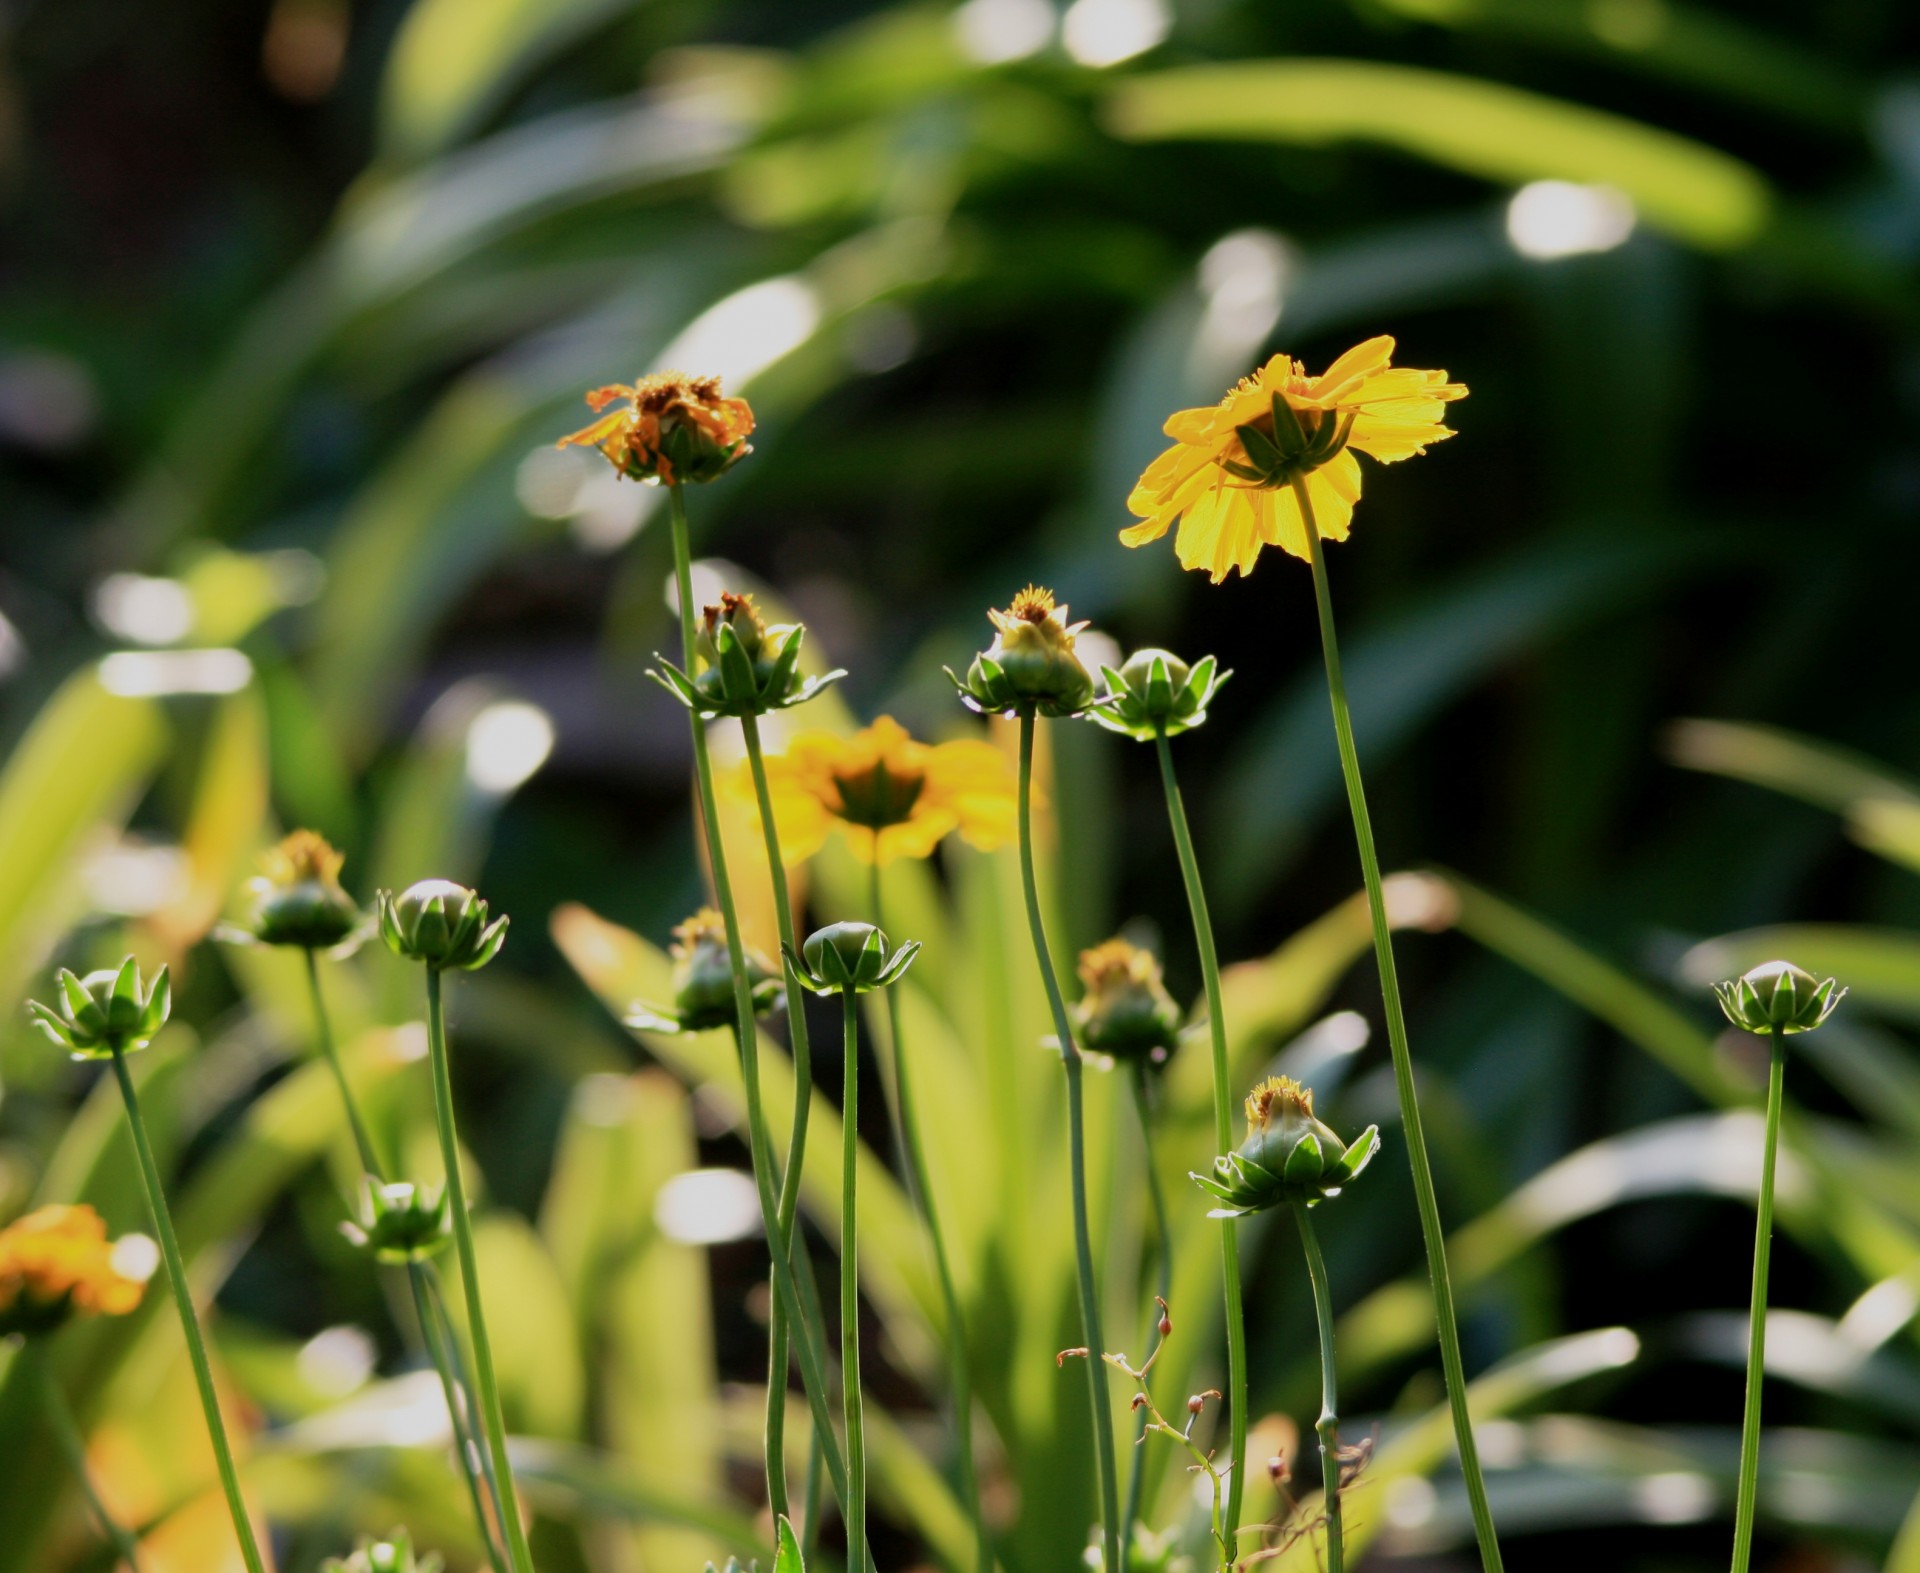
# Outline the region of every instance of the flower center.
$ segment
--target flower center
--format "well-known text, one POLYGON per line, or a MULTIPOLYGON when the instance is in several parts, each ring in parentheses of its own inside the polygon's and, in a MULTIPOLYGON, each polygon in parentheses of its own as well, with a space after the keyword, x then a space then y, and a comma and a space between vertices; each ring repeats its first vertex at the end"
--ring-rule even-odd
POLYGON ((835 813, 849 823, 876 830, 908 822, 925 785, 925 775, 918 772, 896 773, 883 763, 877 762, 863 770, 845 773, 835 772, 832 777, 840 800, 835 813))

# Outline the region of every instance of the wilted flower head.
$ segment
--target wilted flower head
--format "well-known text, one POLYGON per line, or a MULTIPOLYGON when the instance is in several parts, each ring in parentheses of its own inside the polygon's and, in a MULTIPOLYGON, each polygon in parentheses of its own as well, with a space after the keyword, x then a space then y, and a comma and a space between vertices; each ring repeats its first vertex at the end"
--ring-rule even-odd
POLYGON ((685 672, 663 658, 653 676, 682 703, 702 716, 758 716, 807 702, 846 673, 842 669, 807 678, 798 672, 798 660, 804 643, 805 627, 796 623, 767 626, 750 594, 725 592, 719 603, 703 608, 696 633, 696 651, 703 665, 696 673, 685 672))
POLYGON ((164 1024, 170 1012, 171 996, 168 967, 161 966, 149 984, 143 984, 134 957, 128 956, 118 970, 97 970, 81 978, 62 968, 56 975, 61 991, 59 1012, 32 1000, 27 1007, 37 1027, 53 1041, 69 1049, 75 1059, 109 1058, 115 1053, 131 1053, 146 1047, 164 1024))
MULTIPOLYGON (((723 916, 713 908, 703 908, 675 927, 671 947, 675 996, 671 1010, 637 1003, 624 1019, 628 1025, 648 1031, 670 1033, 707 1031, 736 1025, 732 969, 723 916)), ((760 955, 748 948, 743 954, 756 1015, 762 1015, 784 1006, 784 994, 779 978, 760 955)))
POLYGON ((857 922, 839 922, 813 932, 805 941, 800 956, 787 949, 787 958, 802 983, 816 993, 863 993, 890 985, 902 976, 922 948, 917 940, 892 949, 886 935, 874 925, 857 922))
POLYGON ((690 377, 675 370, 651 374, 633 385, 616 384, 594 389, 585 398, 596 413, 619 400, 623 406, 556 444, 594 446, 627 478, 670 485, 713 480, 752 450, 745 441, 754 429, 754 417, 745 399, 723 397, 719 377, 690 377))
MULTIPOLYGON (((766 761, 767 783, 784 861, 796 865, 817 853, 834 828, 863 862, 885 864, 904 857, 927 857, 947 834, 957 832, 972 845, 987 851, 1012 840, 1015 833, 1015 782, 1011 764, 1000 750, 980 738, 930 745, 916 741, 893 719, 883 716, 848 739, 824 732, 801 733, 766 761)), ((755 793, 749 763, 745 761, 726 778, 729 795, 751 802, 755 793)))
POLYGON ((1213 1177, 1189 1175, 1202 1190, 1225 1205, 1210 1212, 1211 1217, 1241 1217, 1297 1199, 1311 1206, 1334 1194, 1363 1171, 1379 1147, 1378 1127, 1370 1126, 1349 1145, 1314 1115, 1312 1092, 1289 1077, 1276 1077, 1260 1083, 1245 1101, 1248 1134, 1237 1150, 1215 1159, 1213 1177))
POLYGON ((436 969, 474 970, 491 961, 503 944, 509 920, 505 915, 490 922, 488 904, 470 889, 440 878, 417 882, 398 895, 384 891, 377 893, 380 933, 390 949, 397 955, 421 961, 436 969))
POLYGON ((1207 571, 1216 584, 1234 569, 1247 574, 1263 546, 1274 545, 1301 559, 1311 558, 1305 521, 1291 486, 1304 481, 1320 537, 1345 540, 1362 481, 1356 451, 1385 463, 1404 459, 1453 434, 1444 424, 1447 404, 1466 396, 1466 386, 1447 381, 1446 372, 1391 367, 1394 339, 1381 335, 1350 350, 1317 377, 1287 355, 1277 355, 1229 391, 1217 406, 1176 411, 1163 428, 1175 444, 1150 464, 1128 499, 1129 509, 1144 521, 1120 532, 1128 547, 1155 541, 1180 519, 1175 551, 1183 567, 1207 571))
POLYGON ((1181 1012, 1167 991, 1158 960, 1151 952, 1117 936, 1080 953, 1077 969, 1085 991, 1074 1010, 1080 1038, 1087 1048, 1125 1060, 1144 1060, 1156 1066, 1164 1064, 1178 1045, 1181 1012))
POLYGON ((440 1573, 444 1563, 437 1554, 415 1555, 409 1533, 404 1528, 396 1528, 381 1539, 363 1537, 354 1553, 343 1559, 329 1559, 321 1565, 321 1573, 440 1573))
POLYGON ((1052 591, 1031 585, 1019 593, 1006 611, 990 610, 987 615, 998 633, 989 648, 974 659, 964 682, 949 671, 964 700, 977 711, 1014 715, 1032 713, 1053 717, 1073 716, 1085 709, 1094 698, 1094 682, 1075 649, 1076 636, 1088 625, 1067 622, 1068 607, 1056 603, 1052 591))
POLYGON ((369 1251, 380 1262, 397 1263, 422 1260, 438 1253, 449 1240, 449 1217, 444 1189, 424 1187, 407 1181, 381 1182, 370 1176, 366 1179, 358 1219, 340 1224, 341 1233, 357 1247, 369 1251))
POLYGON ((1089 712, 1089 717, 1105 728, 1144 742, 1177 735, 1204 723, 1212 698, 1232 674, 1220 671, 1214 656, 1205 657, 1191 667, 1172 653, 1151 647, 1133 653, 1119 669, 1102 668, 1109 695, 1089 712))
POLYGON ((49 1332, 74 1315, 123 1315, 138 1307, 156 1260, 154 1244, 141 1234, 109 1242, 105 1221, 86 1205, 54 1205, 35 1210, 0 1230, 0 1337, 49 1332))
POLYGON ((1848 991, 1833 978, 1819 980, 1790 962, 1774 960, 1754 967, 1738 979, 1713 985, 1723 1012, 1733 1024, 1755 1034, 1798 1033, 1821 1027, 1848 991))
POLYGON ((362 912, 338 882, 344 859, 323 837, 309 830, 297 830, 261 856, 261 873, 247 884, 252 904, 252 918, 246 932, 262 943, 325 950, 346 940, 361 925, 362 912))

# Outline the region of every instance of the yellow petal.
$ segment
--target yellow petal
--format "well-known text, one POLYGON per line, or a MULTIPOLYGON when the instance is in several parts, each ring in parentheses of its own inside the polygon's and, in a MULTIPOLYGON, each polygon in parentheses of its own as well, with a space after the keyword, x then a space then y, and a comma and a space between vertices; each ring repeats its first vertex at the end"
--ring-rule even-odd
POLYGON ((1317 379, 1314 391, 1318 398, 1334 401, 1342 396, 1341 390, 1351 383, 1388 367, 1396 342, 1391 336, 1381 335, 1367 340, 1344 353, 1317 379))

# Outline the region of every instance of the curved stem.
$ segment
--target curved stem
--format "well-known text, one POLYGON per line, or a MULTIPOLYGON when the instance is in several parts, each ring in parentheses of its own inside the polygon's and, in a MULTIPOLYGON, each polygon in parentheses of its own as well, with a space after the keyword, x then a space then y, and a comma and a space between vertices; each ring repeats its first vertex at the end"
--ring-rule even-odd
POLYGON ((843 1023, 842 1182, 841 1194, 840 1303, 843 1418, 846 1440, 847 1491, 844 1506, 849 1565, 858 1568, 867 1561, 864 1420, 860 1365, 858 1264, 857 1257, 858 1077, 858 1007, 856 995, 850 988, 842 993, 843 1023))
POLYGON ((520 1513, 506 1441, 506 1433, 479 1282, 477 1257, 459 1160, 446 1039, 441 969, 427 966, 428 1032, 435 1110, 454 1234, 464 1288, 481 1419, 500 1492, 502 1524, 514 1573, 534 1573, 532 1559, 520 1513))
MULTIPOLYGON (((1171 1297, 1171 1240, 1164 1194, 1155 1162, 1148 1070, 1144 1063, 1136 1062, 1131 1068, 1131 1084, 1144 1153, 1149 1202, 1154 1225, 1156 1265, 1155 1276, 1157 1301, 1162 1305, 1171 1297)), ((1149 1422, 1145 1408, 1136 1411, 1134 1456, 1122 1520, 1123 1530, 1130 1543, 1132 1528, 1138 1519, 1144 1487, 1145 1449, 1139 1445, 1149 1422)), ((1158 1350, 1160 1309, 1156 1306, 1148 1339, 1148 1364, 1158 1350)), ((1216 1504, 1216 1536, 1221 1533, 1216 1504)), ((1129 1543, 1122 1551, 1131 1551, 1129 1543)))
POLYGON ((143 1573, 143 1564, 137 1537, 113 1515, 96 1487, 88 1461, 84 1436, 61 1387, 44 1343, 29 1343, 25 1358, 35 1367, 46 1421, 102 1533, 131 1573, 143 1573))
POLYGON ((1322 1408, 1317 1422, 1328 1539, 1327 1573, 1343 1573, 1344 1557, 1338 1423, 1338 1403, 1333 1311, 1328 1275, 1307 1204, 1296 1197, 1292 1204, 1306 1257, 1318 1324, 1323 1396, 1322 1408))
POLYGON ((1123 1568, 1112 1420, 1091 1246, 1087 1196, 1081 1058, 1053 962, 1042 917, 1035 874, 1031 822, 1031 788, 1035 717, 1028 711, 1020 716, 1018 803, 1018 841, 1027 916, 1038 963, 1054 1023, 1067 1084, 1070 1171, 1079 1301, 1088 1375, 1103 1535, 1104 1568, 1115 1573, 1123 1568))
MULTIPOLYGON (((423 1277, 431 1308, 437 1320, 438 1333, 461 1397, 466 1405, 465 1426, 469 1438, 468 1467, 476 1460, 497 1525, 504 1522, 503 1498, 489 1453, 474 1428, 473 1384, 468 1372, 458 1333, 447 1309, 444 1284, 436 1265, 431 1262, 425 1264, 423 1277)), ((504 1556, 500 1566, 507 1566, 504 1556)))
POLYGON ((1421 1118, 1379 864, 1352 730, 1322 547, 1304 476, 1291 482, 1305 524, 1326 671, 1340 760, 1365 882, 1399 1106, 1427 1259, 1446 1388, 1461 1466, 1485 1573, 1501 1573, 1502 1561, 1468 1409, 1465 1374, 1442 1227, 1421 1118))
MULTIPOLYGON (((837 1494, 845 1503, 847 1481, 844 1461, 831 1427, 818 1329, 807 1326, 796 1286, 794 1260, 806 1252, 798 1230, 790 1241, 783 1239, 779 1226, 779 1204, 774 1187, 774 1163, 759 1078, 757 1031, 738 918, 719 825, 712 769, 704 724, 698 714, 690 711, 697 793, 716 902, 722 914, 732 970, 750 1157, 771 1259, 771 1278, 790 1327, 801 1330, 795 1346, 820 1448, 837 1494)), ((680 485, 669 486, 672 543, 685 669, 691 672, 696 658, 688 524, 680 485)), ((770 1500, 777 1491, 785 1501, 784 1459, 768 1451, 767 1477, 770 1500)), ((811 1097, 811 1087, 796 1086, 796 1098, 811 1097)))
MULTIPOLYGON (((918 1128, 908 1062, 905 1051, 899 988, 885 989, 891 1045, 898 1134, 910 1199, 923 1220, 942 1296, 947 1332, 948 1367, 958 1471, 962 1496, 972 1522, 976 1544, 976 1573, 990 1573, 994 1555, 986 1528, 973 1451, 971 1373, 966 1329, 918 1128)), ((870 901, 873 925, 885 931, 881 867, 876 858, 870 869, 870 901)))
POLYGON ((112 1050, 112 1064, 127 1111, 138 1162, 177 1311, 180 1320, 222 1487, 248 1573, 266 1573, 263 1560, 247 1513, 202 1334, 159 1173, 139 1107, 135 1089, 122 1049, 112 1050))
POLYGON ((1778 1136, 1783 1098, 1784 1036, 1777 1027, 1771 1037, 1763 1162, 1757 1208, 1750 1311, 1749 1339, 1732 1566, 1733 1573, 1745 1573, 1749 1565, 1756 1509, 1767 1302, 1778 1136))
POLYGON ((456 1382, 433 1305, 429 1304, 425 1265, 416 1259, 405 1264, 416 1313, 431 1360, 439 1377, 462 1476, 467 1488, 478 1533, 490 1563, 498 1569, 506 1561, 499 1553, 476 1471, 474 1450, 466 1420, 464 1397, 456 1382))
MULTIPOLYGON (((1155 739, 1160 773, 1199 957, 1208 1010, 1212 1066, 1212 1099, 1215 1152, 1224 1154, 1232 1149, 1230 1068, 1219 963, 1205 892, 1167 736, 1162 731, 1155 739)), ((1219 1221, 1228 1367, 1228 1413, 1231 1462, 1227 1477, 1226 1521, 1230 1560, 1236 1554, 1243 1489, 1249 1404, 1245 1325, 1237 1231, 1233 1220, 1219 1221)))
POLYGON ((338 1052, 325 1003, 315 951, 306 947, 303 951, 315 1020, 316 1035, 323 1055, 334 1077, 364 1172, 377 1180, 384 1180, 385 1172, 346 1076, 338 1052))

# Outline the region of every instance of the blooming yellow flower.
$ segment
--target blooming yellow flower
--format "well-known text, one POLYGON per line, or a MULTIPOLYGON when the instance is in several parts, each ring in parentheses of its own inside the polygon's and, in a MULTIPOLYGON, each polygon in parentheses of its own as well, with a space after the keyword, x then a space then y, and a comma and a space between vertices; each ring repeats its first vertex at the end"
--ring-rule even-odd
MULTIPOLYGON (((814 855, 836 827, 863 862, 884 864, 903 857, 927 857, 945 836, 956 831, 973 846, 987 850, 1013 840, 1016 828, 1015 782, 1011 765, 1001 752, 985 740, 962 740, 932 746, 916 741, 893 719, 883 716, 849 739, 817 731, 796 735, 782 753, 766 758, 769 792, 784 861, 794 865, 814 855)), ((732 795, 751 797, 754 788, 745 762, 728 778, 732 795)))
POLYGON ((596 413, 618 400, 624 405, 555 444, 595 446, 618 471, 632 479, 672 484, 712 480, 750 451, 746 441, 756 422, 745 399, 722 397, 719 377, 691 377, 675 370, 648 375, 633 385, 616 384, 594 389, 585 398, 596 413))
POLYGON ((56 1205, 38 1209, 0 1230, 0 1335, 51 1330, 72 1313, 118 1315, 133 1311, 143 1296, 151 1255, 142 1236, 109 1243, 105 1222, 91 1207, 56 1205))
POLYGON ((1424 452, 1427 446, 1454 434, 1443 424, 1446 405, 1467 395, 1466 386, 1448 382, 1444 371, 1391 367, 1394 339, 1381 335, 1346 352, 1317 378, 1287 355, 1276 355, 1250 377, 1242 379, 1217 406, 1177 411, 1163 427, 1176 444, 1148 465, 1127 503, 1142 520, 1119 535, 1128 547, 1158 540, 1178 518, 1176 553, 1183 567, 1206 570, 1217 584, 1233 569, 1248 573, 1263 546, 1274 545, 1305 561, 1312 555, 1293 480, 1303 478, 1319 536, 1345 540, 1362 481, 1356 451, 1390 463, 1424 452))

